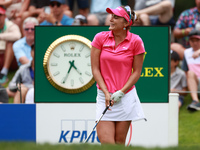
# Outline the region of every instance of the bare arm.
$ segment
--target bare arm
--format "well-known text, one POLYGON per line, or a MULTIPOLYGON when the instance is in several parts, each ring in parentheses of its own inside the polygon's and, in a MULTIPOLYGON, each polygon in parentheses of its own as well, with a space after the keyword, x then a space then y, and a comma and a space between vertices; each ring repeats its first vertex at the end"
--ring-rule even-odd
MULTIPOLYGON (((50 22, 50 23, 54 24, 57 20, 53 14, 54 13, 49 13, 51 14, 45 14, 45 17, 46 21, 50 22)), ((57 25, 58 25, 58 24, 57 23, 57 25)))
POLYGON ((101 50, 98 49, 94 47, 92 47, 91 50, 91 60, 92 72, 95 79, 102 91, 104 92, 106 101, 106 106, 110 105, 109 104, 110 98, 111 97, 109 91, 108 91, 105 83, 100 71, 100 58, 101 50))
POLYGON ((173 34, 175 38, 182 38, 186 36, 188 36, 189 33, 191 33, 189 32, 193 30, 193 28, 188 28, 182 29, 176 28, 175 30, 174 28, 173 34))
POLYGON ((30 14, 30 16, 34 15, 38 15, 43 12, 44 12, 44 8, 37 8, 34 6, 29 6, 29 9, 28 10, 30 14))
POLYGON ((133 72, 129 78, 127 82, 121 90, 123 93, 126 93, 132 86, 136 84, 136 83, 139 79, 141 74, 143 63, 144 54, 145 53, 134 56, 133 68, 133 72))
POLYGON ((2 5, 6 7, 6 8, 10 6, 12 4, 17 3, 22 1, 20 0, 11 0, 7 1, 3 0, 0 0, 0 5, 2 5))
POLYGON ((0 5, 7 7, 6 8, 10 6, 12 4, 12 0, 8 1, 2 0, 0 0, 0 5))
POLYGON ((24 1, 21 8, 19 14, 19 16, 20 18, 23 13, 24 12, 28 10, 30 2, 30 0, 24 0, 24 1))
POLYGON ((25 64, 29 63, 29 59, 25 56, 23 56, 19 58, 19 61, 21 64, 25 64))
POLYGON ((200 57, 200 49, 195 51, 194 52, 192 56, 195 60, 197 58, 200 57))

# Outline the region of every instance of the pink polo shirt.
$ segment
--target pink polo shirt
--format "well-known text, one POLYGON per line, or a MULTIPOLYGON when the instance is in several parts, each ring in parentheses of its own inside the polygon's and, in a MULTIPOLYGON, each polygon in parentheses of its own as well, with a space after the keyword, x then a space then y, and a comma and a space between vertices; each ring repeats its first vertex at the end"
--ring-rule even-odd
MULTIPOLYGON (((115 42, 114 37, 112 33, 112 31, 104 31, 106 32, 101 32, 95 35, 95 36, 91 44, 94 47, 101 50, 100 59, 100 70, 105 83, 109 92, 113 93, 121 89, 126 83, 130 76, 132 72, 132 69, 134 56, 145 52, 144 45, 142 40, 138 35, 131 33, 127 30, 127 36, 123 42, 121 42, 115 49, 115 42)), ((134 86, 129 90, 129 91, 134 88, 134 86)), ((97 83, 97 88, 99 88, 98 84, 97 83)))

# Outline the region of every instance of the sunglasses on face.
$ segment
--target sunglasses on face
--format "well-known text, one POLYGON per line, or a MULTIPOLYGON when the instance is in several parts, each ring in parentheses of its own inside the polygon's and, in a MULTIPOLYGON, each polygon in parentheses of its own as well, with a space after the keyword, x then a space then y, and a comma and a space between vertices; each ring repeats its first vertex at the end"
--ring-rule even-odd
POLYGON ((30 31, 34 31, 34 28, 26 28, 23 30, 27 31, 32 30, 30 31))
POLYGON ((61 3, 50 3, 50 6, 53 7, 55 6, 60 7, 61 5, 61 3))

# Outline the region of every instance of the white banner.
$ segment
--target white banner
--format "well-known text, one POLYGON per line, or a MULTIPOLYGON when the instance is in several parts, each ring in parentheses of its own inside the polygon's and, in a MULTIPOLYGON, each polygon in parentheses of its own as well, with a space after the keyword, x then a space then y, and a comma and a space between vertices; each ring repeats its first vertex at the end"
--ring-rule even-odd
MULTIPOLYGON (((93 103, 61 103, 57 104, 54 103, 50 104, 36 104, 36 143, 44 143, 46 142, 54 144, 61 143, 80 143, 84 142, 87 137, 90 133, 95 125, 95 113, 96 105, 93 103)), ((169 103, 142 103, 142 105, 147 121, 142 120, 134 122, 130 126, 126 141, 126 145, 142 146, 147 147, 153 147, 157 146, 161 147, 174 146, 178 144, 178 127, 174 129, 178 124, 178 117, 170 119, 174 121, 170 123, 169 103), (169 136, 173 136, 173 140, 170 141, 171 137, 169 136)), ((100 144, 95 130, 92 134, 88 142, 91 143, 100 144)), ((175 111, 179 108, 175 106, 173 108, 175 111)))

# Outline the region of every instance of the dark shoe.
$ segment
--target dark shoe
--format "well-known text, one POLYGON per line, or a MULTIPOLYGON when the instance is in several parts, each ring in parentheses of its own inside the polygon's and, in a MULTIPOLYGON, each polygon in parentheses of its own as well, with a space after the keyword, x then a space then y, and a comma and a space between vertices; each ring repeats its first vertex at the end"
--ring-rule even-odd
POLYGON ((200 103, 196 101, 192 100, 194 101, 189 105, 188 105, 187 109, 190 110, 200 110, 200 103))
POLYGON ((7 81, 7 76, 1 73, 0 74, 0 84, 5 84, 7 81))

